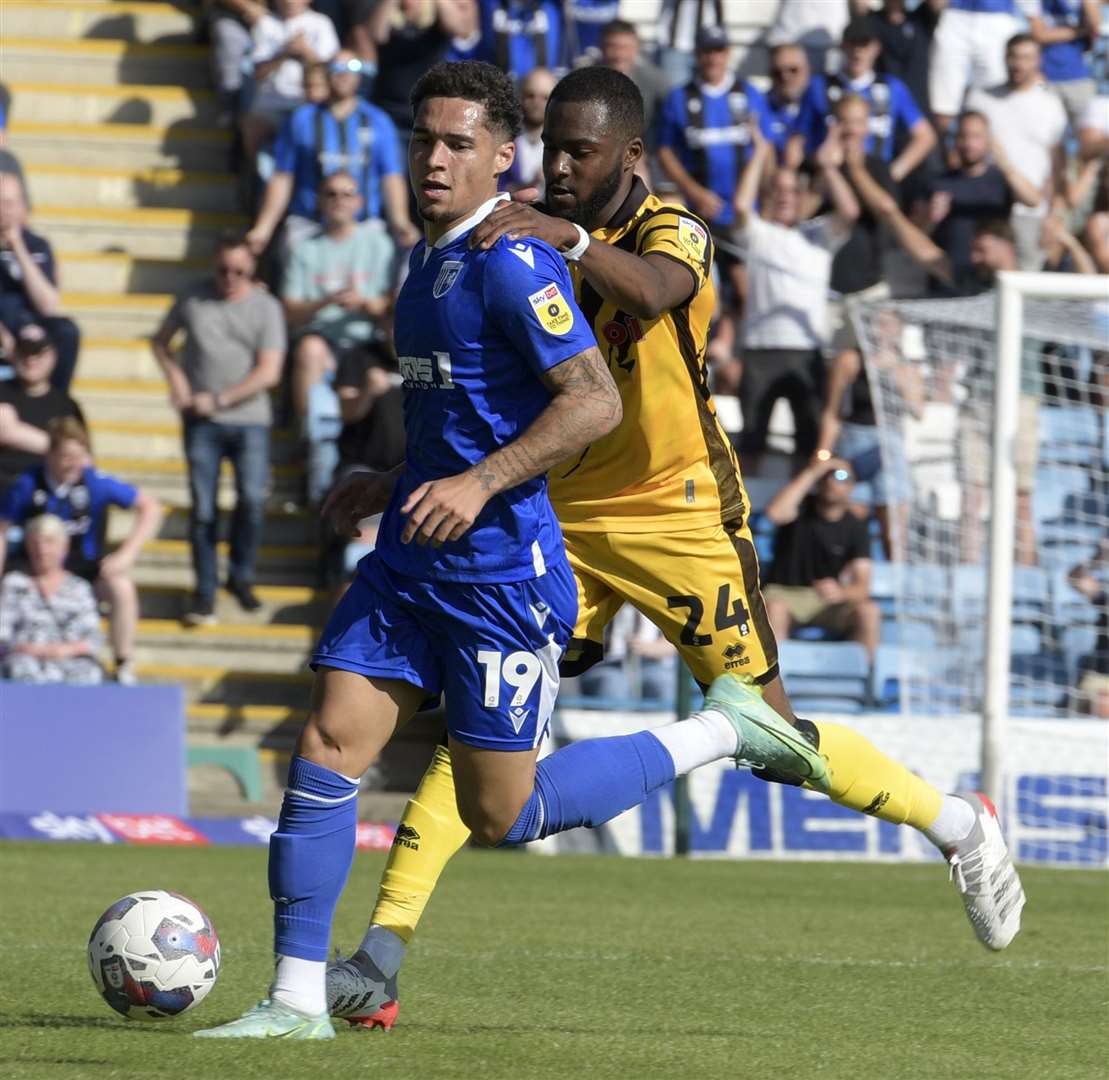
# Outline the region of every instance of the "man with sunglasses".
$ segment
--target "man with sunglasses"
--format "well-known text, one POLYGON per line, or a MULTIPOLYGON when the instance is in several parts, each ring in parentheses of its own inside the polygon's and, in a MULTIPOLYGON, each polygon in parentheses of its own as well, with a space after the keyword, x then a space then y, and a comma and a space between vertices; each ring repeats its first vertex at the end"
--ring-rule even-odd
POLYGON ((180 295, 152 340, 152 349, 169 385, 171 403, 182 416, 191 495, 190 539, 196 580, 194 595, 184 617, 191 626, 212 623, 218 576, 216 546, 219 529, 218 491, 221 462, 228 458, 235 473, 236 505, 230 533, 231 549, 227 588, 247 612, 262 606, 253 590, 256 558, 262 528, 269 473, 269 452, 272 411, 268 391, 279 383, 286 347, 285 322, 279 301, 254 282, 255 258, 241 237, 223 237, 214 259, 214 279, 180 295), (180 330, 185 334, 180 351, 171 350, 171 343, 180 330))
POLYGON ((292 349, 292 398, 295 415, 302 421, 308 448, 308 500, 318 506, 330 485, 338 460, 338 440, 341 424, 340 397, 332 387, 338 373, 340 387, 364 384, 369 354, 376 351, 385 334, 380 321, 392 311, 395 246, 379 221, 356 222, 363 200, 350 173, 342 169, 325 178, 320 186, 319 197, 323 225, 317 233, 305 238, 292 248, 281 295, 289 325, 297 336, 292 349))
POLYGON ((849 509, 856 479, 851 465, 840 458, 812 461, 769 502, 765 516, 778 527, 774 558, 763 591, 768 617, 778 640, 787 640, 795 627, 821 626, 837 637, 860 641, 873 659, 878 645, 881 613, 869 595, 871 570, 869 535, 866 522, 849 509))
POLYGON ((327 105, 302 105, 285 122, 274 145, 275 172, 268 182, 255 224, 246 236, 252 252, 259 255, 271 240, 287 210, 284 245, 286 253, 318 226, 319 214, 318 192, 322 179, 341 169, 351 173, 362 198, 358 220, 384 217, 398 246, 408 248, 421 237, 409 216, 407 191, 396 129, 386 113, 359 96, 365 66, 351 51, 341 50, 329 65, 331 95, 327 105))
POLYGON ((78 405, 68 394, 52 385, 51 378, 57 362, 57 352, 45 330, 36 324, 27 324, 15 336, 13 363, 15 378, 0 382, 0 498, 18 476, 41 461, 49 445, 46 429, 50 421, 62 417, 73 417, 85 423, 78 405))
POLYGON ((767 128, 767 138, 781 160, 799 113, 801 101, 809 84, 811 72, 807 55, 803 47, 797 44, 783 43, 773 47, 770 52, 770 68, 771 88, 766 97, 766 105, 769 121, 767 128))

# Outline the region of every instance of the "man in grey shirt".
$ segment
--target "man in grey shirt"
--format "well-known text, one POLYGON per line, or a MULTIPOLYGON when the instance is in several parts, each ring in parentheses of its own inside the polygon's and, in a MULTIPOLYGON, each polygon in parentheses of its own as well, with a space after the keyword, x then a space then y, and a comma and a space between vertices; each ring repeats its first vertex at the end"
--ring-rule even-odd
POLYGON ((171 403, 182 416, 192 502, 190 532, 196 585, 184 621, 196 625, 214 622, 214 598, 217 585, 218 486, 221 462, 226 457, 234 469, 237 498, 232 523, 228 589, 247 612, 261 607, 253 590, 256 556, 263 520, 268 473, 272 412, 268 391, 279 383, 286 347, 286 332, 281 304, 254 281, 255 258, 242 238, 222 239, 214 260, 214 279, 180 295, 154 337, 152 347, 169 385, 171 403), (180 331, 185 334, 179 350, 172 350, 171 344, 180 331))

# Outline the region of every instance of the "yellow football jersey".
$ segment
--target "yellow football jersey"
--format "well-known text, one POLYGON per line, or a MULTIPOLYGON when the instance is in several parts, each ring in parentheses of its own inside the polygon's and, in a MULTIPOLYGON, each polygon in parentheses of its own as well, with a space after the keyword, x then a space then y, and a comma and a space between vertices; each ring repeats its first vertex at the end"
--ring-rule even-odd
POLYGON ((627 200, 610 223, 592 236, 637 255, 660 253, 691 269, 696 285, 688 302, 652 320, 637 319, 601 297, 583 277, 577 264, 570 264, 578 305, 592 324, 599 348, 606 357, 623 401, 623 419, 615 430, 549 474, 551 500, 564 531, 644 532, 659 529, 693 529, 742 517, 747 506, 735 454, 717 418, 707 383, 705 347, 716 298, 710 275, 713 245, 707 227, 685 208, 660 201, 637 179, 627 200))

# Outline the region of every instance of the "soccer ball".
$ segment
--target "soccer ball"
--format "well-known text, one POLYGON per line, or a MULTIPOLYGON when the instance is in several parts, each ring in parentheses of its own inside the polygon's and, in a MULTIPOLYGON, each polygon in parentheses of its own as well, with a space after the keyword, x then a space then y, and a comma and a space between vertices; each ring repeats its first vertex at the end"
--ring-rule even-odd
POLYGON ((129 1019, 161 1020, 180 1015, 204 999, 215 983, 220 965, 220 945, 214 928, 204 912, 193 902, 175 892, 150 890, 130 894, 112 904, 97 921, 88 941, 88 968, 98 991, 113 1009, 129 1019))

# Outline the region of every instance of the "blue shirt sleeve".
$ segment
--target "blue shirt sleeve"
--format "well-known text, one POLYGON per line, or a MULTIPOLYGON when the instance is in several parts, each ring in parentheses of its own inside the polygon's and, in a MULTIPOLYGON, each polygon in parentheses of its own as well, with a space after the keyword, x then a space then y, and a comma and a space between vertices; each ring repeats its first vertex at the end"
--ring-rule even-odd
POLYGON ((22 524, 26 519, 32 507, 32 499, 35 486, 35 478, 34 469, 21 474, 13 483, 7 492, 0 509, 0 518, 14 524, 22 524))
POLYGON ((138 489, 132 485, 112 476, 93 471, 88 478, 90 488, 94 491, 97 501, 104 505, 114 505, 124 509, 130 509, 134 504, 138 494, 138 489))
POLYGON ((677 151, 685 148, 684 128, 685 124, 685 97, 683 88, 678 87, 668 95, 659 114, 657 142, 659 146, 665 146, 677 151))
POLYGON ((274 141, 272 149, 275 171, 283 173, 294 173, 296 164, 296 145, 294 125, 300 112, 299 108, 286 117, 274 141))
POLYGON ((383 111, 379 110, 375 117, 377 132, 375 151, 375 159, 376 171, 380 177, 403 174, 405 170, 401 157, 399 138, 394 124, 389 116, 383 111))
POLYGON ((744 81, 743 89, 747 97, 750 112, 757 117, 762 135, 769 140, 772 139, 772 119, 768 102, 764 94, 748 81, 744 81))
POLYGON ((900 124, 907 130, 923 118, 923 114, 915 101, 910 90, 901 80, 891 76, 888 80, 891 97, 891 111, 895 124, 900 124))
POLYGON ((811 81, 803 96, 794 126, 793 133, 804 136, 807 154, 814 152, 822 143, 826 129, 826 118, 827 106, 824 79, 816 75, 811 81))
POLYGON ((483 276, 484 300, 493 323, 503 332, 536 373, 541 373, 597 344, 591 326, 575 301, 571 279, 561 256, 545 243, 531 238, 512 244, 503 237, 489 253, 483 276))

